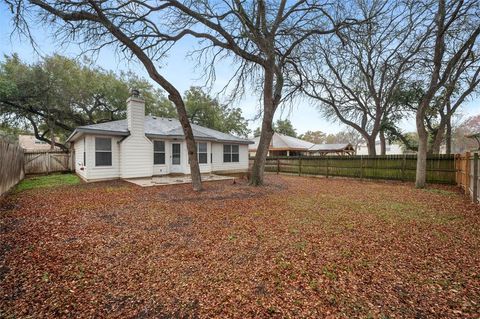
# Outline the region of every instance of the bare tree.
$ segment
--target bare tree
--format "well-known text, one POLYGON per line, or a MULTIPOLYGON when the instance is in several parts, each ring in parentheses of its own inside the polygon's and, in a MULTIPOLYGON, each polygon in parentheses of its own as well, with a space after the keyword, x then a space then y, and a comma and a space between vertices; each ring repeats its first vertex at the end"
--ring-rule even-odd
POLYGON ((339 38, 327 37, 311 42, 309 53, 302 64, 303 75, 298 78, 305 94, 316 103, 320 102, 320 111, 329 118, 337 120, 357 130, 367 142, 369 154, 376 155, 375 142, 380 134, 383 155, 385 151, 385 125, 400 112, 395 97, 398 88, 414 67, 418 55, 428 37, 417 32, 418 26, 428 23, 427 13, 428 7, 419 2, 401 2, 381 1, 372 6, 360 5, 362 18, 374 16, 368 23, 352 26, 339 38))
POLYGON ((450 78, 446 84, 442 87, 436 95, 433 104, 427 112, 425 123, 427 130, 430 134, 431 138, 431 142, 428 148, 428 153, 439 154, 442 143, 445 142, 446 150, 447 155, 451 153, 451 143, 452 129, 451 125, 452 117, 459 108, 469 97, 475 93, 480 83, 480 55, 473 52, 465 54, 465 58, 459 62, 459 66, 454 74, 450 78))
POLYGON ((193 189, 198 191, 202 189, 201 178, 197 157, 196 146, 191 126, 189 122, 184 102, 181 95, 174 85, 159 72, 155 62, 163 57, 175 42, 183 36, 169 33, 170 29, 167 25, 173 12, 166 1, 153 8, 149 3, 141 1, 79 1, 5 0, 10 6, 18 30, 28 35, 31 35, 29 26, 39 20, 50 27, 56 28, 56 37, 65 42, 74 42, 86 47, 88 51, 97 51, 108 45, 114 46, 120 52, 124 53, 127 58, 136 57, 143 65, 151 78, 167 92, 169 100, 175 105, 179 120, 182 126, 186 141, 191 172, 193 189), (34 17, 31 21, 30 17, 34 17))
POLYGON ((178 27, 178 37, 188 34, 206 41, 207 45, 197 52, 203 57, 210 55, 212 58, 207 59, 210 69, 214 69, 216 58, 230 56, 238 63, 234 75, 234 96, 244 92, 246 82, 255 83, 254 87, 262 92, 263 115, 260 139, 253 166, 250 181, 251 185, 263 185, 264 168, 269 145, 273 134, 272 120, 277 109, 283 101, 293 96, 297 90, 285 91, 285 80, 296 67, 299 56, 303 54, 302 47, 307 39, 341 32, 344 28, 357 23, 355 9, 323 0, 301 0, 290 2, 286 0, 274 1, 254 0, 248 1, 234 0, 212 1, 203 0, 193 1, 183 1, 167 0, 161 2, 153 10, 164 6, 177 9, 181 14, 175 22, 178 27))
POLYGON ((456 82, 450 82, 455 78, 459 79, 463 75, 467 75, 467 68, 465 68, 465 61, 470 61, 473 55, 478 55, 478 40, 480 32, 480 5, 478 1, 452 1, 438 0, 433 7, 430 15, 434 17, 434 28, 433 33, 427 30, 426 34, 432 33, 426 47, 432 48, 427 51, 420 66, 421 72, 418 77, 429 83, 419 102, 416 114, 416 126, 419 139, 416 174, 416 188, 424 188, 426 181, 426 163, 428 148, 428 133, 425 121, 425 117, 433 100, 443 87, 447 89, 455 86, 456 82))

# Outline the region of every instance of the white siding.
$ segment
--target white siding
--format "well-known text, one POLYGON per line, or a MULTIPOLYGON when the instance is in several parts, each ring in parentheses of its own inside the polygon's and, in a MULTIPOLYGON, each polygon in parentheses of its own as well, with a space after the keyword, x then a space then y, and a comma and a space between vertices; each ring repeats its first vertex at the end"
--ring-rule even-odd
MULTIPOLYGON (((171 157, 172 143, 181 143, 181 158, 180 173, 190 174, 190 168, 188 162, 188 154, 185 141, 171 141, 165 140, 165 165, 153 165, 153 142, 144 136, 138 135, 135 136, 131 135, 127 138, 96 135, 85 135, 86 157, 86 163, 83 163, 84 137, 74 142, 75 156, 75 165, 76 173, 85 180, 91 181, 121 178, 149 177, 155 175, 163 175, 171 173, 171 157), (95 137, 111 138, 112 142, 112 166, 95 166, 95 137)), ((247 145, 239 145, 239 162, 235 163, 223 163, 223 144, 207 142, 207 164, 200 164, 200 169, 201 173, 219 172, 225 173, 232 172, 246 172, 248 169, 248 149, 247 145)))
POLYGON ((84 168, 85 174, 85 178, 89 181, 101 180, 108 179, 114 179, 119 177, 120 171, 120 163, 119 165, 120 159, 119 148, 118 141, 122 138, 118 137, 97 135, 85 135, 86 149, 86 162, 84 168), (112 156, 112 166, 96 166, 95 159, 95 137, 107 138, 111 138, 112 156))
POLYGON ((84 157, 83 159, 86 140, 86 138, 82 138, 74 142, 74 155, 75 153, 74 163, 75 167, 74 168, 77 175, 86 180, 87 178, 86 171, 84 165, 84 157))
MULTIPOLYGON (((392 155, 403 154, 404 152, 400 144, 388 144, 387 142, 386 147, 386 155, 392 155)), ((365 144, 363 144, 358 146, 356 153, 356 155, 368 155, 368 146, 365 144)), ((380 155, 381 151, 381 147, 380 144, 376 144, 376 155, 380 155)))
POLYGON ((145 130, 144 131, 145 113, 145 103, 141 98, 130 97, 127 101, 127 119, 128 127, 130 134, 135 136, 138 135, 144 136, 145 130))
POLYGON ((143 135, 130 135, 120 143, 120 153, 121 157, 120 166, 120 177, 125 178, 148 177, 153 175, 153 143, 143 135))
POLYGON ((231 162, 223 163, 223 143, 212 143, 212 152, 213 156, 212 169, 213 172, 222 172, 229 173, 226 171, 237 172, 244 172, 248 171, 249 160, 248 149, 248 145, 239 145, 239 162, 231 162))

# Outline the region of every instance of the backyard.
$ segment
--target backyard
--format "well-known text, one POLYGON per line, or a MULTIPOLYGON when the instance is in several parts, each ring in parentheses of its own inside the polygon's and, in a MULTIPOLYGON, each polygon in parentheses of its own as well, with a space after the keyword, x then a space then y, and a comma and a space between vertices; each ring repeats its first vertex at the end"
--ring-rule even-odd
POLYGON ((266 187, 250 188, 244 180, 205 183, 205 192, 194 193, 189 185, 158 186, 144 188, 122 181, 83 184, 69 177, 63 177, 57 184, 37 182, 32 186, 20 186, 0 202, 0 318, 85 317, 160 318, 228 317, 247 318, 251 317, 478 318, 480 313, 480 207, 474 205, 453 186, 433 186, 423 190, 415 189, 411 183, 369 181, 268 175, 266 187))

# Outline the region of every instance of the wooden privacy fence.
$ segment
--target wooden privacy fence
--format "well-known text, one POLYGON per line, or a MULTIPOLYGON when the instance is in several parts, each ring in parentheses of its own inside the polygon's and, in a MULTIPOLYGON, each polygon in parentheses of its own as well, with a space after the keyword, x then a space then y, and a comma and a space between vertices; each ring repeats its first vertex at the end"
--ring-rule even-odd
POLYGON ((480 166, 479 153, 471 153, 467 152, 467 153, 460 155, 456 155, 456 171, 457 169, 456 177, 457 185, 461 187, 465 192, 467 194, 471 197, 473 202, 478 203, 480 200, 480 166))
POLYGON ((24 170, 24 151, 20 146, 16 144, 12 144, 0 139, 0 196, 6 192, 24 178, 25 173, 24 170))
POLYGON ((55 172, 63 172, 70 171, 72 166, 72 153, 60 150, 49 150, 47 151, 31 151, 25 152, 25 174, 47 174, 55 172))
MULTIPOLYGON (((266 162, 265 171, 269 172, 284 173, 288 173, 302 175, 322 175, 327 177, 332 176, 360 178, 411 181, 415 181, 416 165, 416 155, 408 155, 363 156, 313 156, 291 157, 268 157, 266 162)), ((431 183, 456 184, 455 155, 430 155, 427 160, 427 182, 431 183)))

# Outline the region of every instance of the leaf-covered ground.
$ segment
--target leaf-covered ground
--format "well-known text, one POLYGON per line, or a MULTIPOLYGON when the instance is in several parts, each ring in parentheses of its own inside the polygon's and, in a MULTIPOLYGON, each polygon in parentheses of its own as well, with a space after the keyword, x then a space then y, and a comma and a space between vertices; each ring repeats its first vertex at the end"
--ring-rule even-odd
POLYGON ((131 318, 231 317, 394 318, 479 318, 480 311, 480 208, 472 204, 453 187, 439 187, 427 190, 417 190, 410 184, 334 179, 268 176, 268 187, 249 188, 244 181, 206 182, 204 192, 195 194, 189 185, 164 186, 144 188, 120 181, 35 189, 13 194, 3 200, 0 206, 0 317, 25 318, 96 318, 100 317, 131 318))

